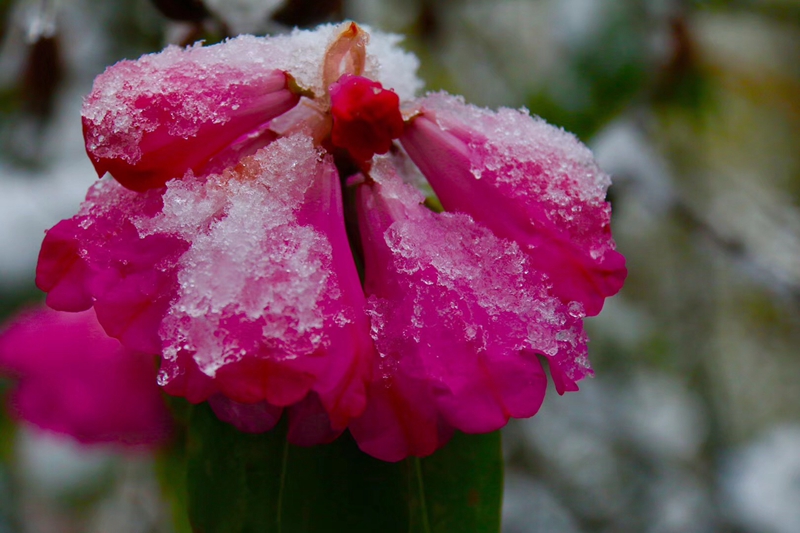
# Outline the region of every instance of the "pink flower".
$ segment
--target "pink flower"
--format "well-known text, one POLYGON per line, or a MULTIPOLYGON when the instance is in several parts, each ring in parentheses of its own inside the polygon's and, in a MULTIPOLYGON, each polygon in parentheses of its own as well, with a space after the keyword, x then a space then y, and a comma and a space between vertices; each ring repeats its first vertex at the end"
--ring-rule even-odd
POLYGON ((456 429, 474 434, 501 428, 510 417, 532 417, 543 400, 547 380, 537 355, 547 358, 558 392, 577 389, 576 382, 590 374, 581 317, 599 312, 604 299, 618 291, 625 277, 624 260, 613 248, 605 192, 609 182, 577 139, 522 112, 479 110, 441 93, 417 100, 416 59, 396 48, 396 36, 371 35, 353 23, 269 38, 241 37, 213 47, 176 49, 113 66, 97 79, 83 109, 87 149, 100 174, 112 173, 92 188, 78 215, 47 232, 36 279, 54 308, 76 311, 94 306, 106 331, 127 345, 162 355, 159 382, 166 391, 194 402, 208 400, 218 416, 245 431, 267 431, 287 411, 290 441, 306 445, 331 440, 348 426, 364 451, 386 460, 433 453, 456 429), (425 177, 449 213, 436 213, 424 206, 425 177))
POLYGON ((621 288, 627 273, 623 256, 616 252, 610 229, 610 206, 604 199, 610 180, 597 166, 590 151, 573 136, 523 112, 503 108, 497 113, 464 104, 459 98, 444 94, 433 94, 415 103, 416 116, 411 120, 401 139, 404 147, 430 183, 445 209, 467 213, 501 237, 513 240, 521 246, 536 269, 548 275, 554 293, 565 302, 580 302, 589 316, 599 314, 606 297, 616 294, 621 288))
POLYGON ((536 353, 550 356, 552 373, 571 385, 589 373, 580 309, 571 308, 551 295, 543 275, 531 266, 531 261, 515 242, 500 238, 465 214, 434 213, 422 206, 423 196, 401 180, 388 160, 382 160, 371 171, 372 183, 358 187, 358 211, 366 266, 365 289, 370 296, 367 310, 372 322, 372 334, 379 356, 374 360, 375 376, 366 413, 350 427, 361 448, 384 460, 397 460, 409 455, 428 455, 440 447, 455 428, 468 433, 482 433, 499 429, 512 417, 530 417, 537 412, 545 396, 546 378, 536 353))
POLYGON ((0 372, 17 378, 18 382, 9 399, 12 415, 47 430, 69 435, 84 443, 110 443, 152 446, 163 443, 171 433, 171 421, 155 381, 156 370, 154 356, 127 349, 118 341, 107 336, 98 323, 93 310, 72 314, 42 308, 21 313, 0 334, 0 372))

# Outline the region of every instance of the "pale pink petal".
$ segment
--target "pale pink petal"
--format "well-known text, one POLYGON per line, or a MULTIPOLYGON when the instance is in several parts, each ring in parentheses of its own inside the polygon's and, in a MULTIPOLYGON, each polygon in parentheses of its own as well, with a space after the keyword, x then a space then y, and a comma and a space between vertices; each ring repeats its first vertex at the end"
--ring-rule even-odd
POLYGON ((438 417, 454 428, 473 434, 500 429, 512 417, 530 417, 538 411, 546 388, 546 377, 535 354, 543 354, 576 382, 590 373, 580 315, 551 295, 549 283, 514 242, 499 238, 464 214, 435 214, 421 205, 423 197, 397 177, 386 159, 377 162, 368 181, 358 188, 358 214, 366 267, 365 282, 373 337, 378 353, 366 414, 350 426, 363 450, 382 458, 429 454, 442 444, 438 417))
POLYGON ((429 181, 446 210, 466 213, 492 230, 498 236, 516 241, 529 256, 535 268, 548 275, 556 295, 566 302, 580 302, 589 316, 599 313, 605 298, 619 292, 627 273, 623 256, 616 251, 610 228, 610 206, 604 199, 610 179, 597 167, 590 151, 573 136, 523 112, 509 109, 494 112, 465 104, 461 99, 441 93, 428 96, 418 103, 418 114, 407 126, 401 141, 408 153, 429 181))
POLYGON ((153 445, 161 443, 169 436, 171 423, 156 383, 154 357, 126 349, 117 341, 106 336, 96 319, 94 312, 64 313, 43 308, 20 314, 0 335, 0 370, 19 379, 10 399, 12 414, 45 429, 70 435, 85 443, 109 442, 133 445, 153 445))
POLYGON ((157 54, 146 55, 135 61, 121 61, 96 78, 92 91, 85 100, 83 110, 83 127, 87 150, 100 177, 108 172, 127 188, 140 191, 163 186, 167 180, 183 177, 187 170, 199 170, 213 157, 297 104, 300 97, 290 89, 290 78, 282 71, 271 66, 255 54, 243 54, 239 47, 227 42, 207 47, 196 46, 185 49, 172 46, 157 54))

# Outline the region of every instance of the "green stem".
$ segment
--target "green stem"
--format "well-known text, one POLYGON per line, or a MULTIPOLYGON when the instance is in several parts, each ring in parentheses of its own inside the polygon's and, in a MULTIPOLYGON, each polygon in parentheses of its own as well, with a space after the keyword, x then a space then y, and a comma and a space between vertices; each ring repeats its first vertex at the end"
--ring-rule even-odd
POLYGON ((282 461, 278 496, 277 501, 276 524, 278 533, 282 533, 282 518, 283 496, 287 469, 289 445, 288 439, 285 439, 283 449, 282 461))
POLYGON ((419 457, 414 457, 413 460, 417 481, 422 519, 423 529, 424 533, 431 533, 431 529, 427 509, 424 485, 422 473, 421 464, 419 457))

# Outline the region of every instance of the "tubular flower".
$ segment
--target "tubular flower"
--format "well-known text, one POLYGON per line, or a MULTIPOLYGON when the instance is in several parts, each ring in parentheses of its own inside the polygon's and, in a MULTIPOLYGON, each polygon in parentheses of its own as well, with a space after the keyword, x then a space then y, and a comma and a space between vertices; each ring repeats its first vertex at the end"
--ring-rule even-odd
POLYGON ((163 443, 171 431, 171 421, 155 380, 156 370, 154 356, 127 349, 118 341, 107 336, 98 323, 93 310, 72 314, 41 308, 19 314, 0 334, 0 368, 3 373, 16 378, 18 382, 9 399, 12 415, 47 430, 70 435, 83 443, 113 443, 126 445, 151 446, 163 443))
POLYGON ((102 179, 91 190, 79 213, 46 233, 36 278, 53 308, 76 311, 94 306, 103 328, 126 345, 161 355, 159 382, 168 393, 210 403, 217 416, 244 431, 269 431, 286 411, 290 441, 300 444, 327 442, 349 426, 361 449, 386 461, 430 454, 444 444, 455 429, 476 434, 500 428, 512 417, 533 416, 543 400, 547 380, 537 355, 547 358, 558 393, 577 389, 576 382, 590 374, 582 317, 599 312, 604 299, 618 291, 625 276, 624 259, 614 249, 605 194, 609 179, 595 165, 589 151, 572 136, 518 110, 483 111, 442 93, 418 99, 417 59, 397 49, 398 37, 368 33, 354 23, 268 38, 243 36, 215 46, 174 49, 115 65, 98 78, 83 108, 88 152, 102 179), (426 178, 448 212, 438 214, 425 206, 426 178))

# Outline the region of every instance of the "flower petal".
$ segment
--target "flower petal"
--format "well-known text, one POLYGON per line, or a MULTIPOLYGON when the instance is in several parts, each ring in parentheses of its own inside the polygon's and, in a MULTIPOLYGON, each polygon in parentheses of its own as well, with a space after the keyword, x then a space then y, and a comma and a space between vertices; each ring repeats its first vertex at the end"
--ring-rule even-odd
POLYGON ((78 221, 74 218, 61 221, 47 232, 39 254, 36 272, 36 286, 47 294, 47 304, 54 309, 66 311, 85 311, 93 305, 93 299, 88 287, 88 280, 91 276, 88 266, 81 256, 79 235, 81 231, 78 221))
POLYGON ((248 404, 237 403, 222 394, 218 393, 208 398, 209 405, 220 420, 231 424, 240 431, 247 433, 261 433, 271 430, 279 421, 283 412, 283 408, 274 406, 265 401, 248 404))
POLYGON ((332 428, 330 416, 316 393, 311 392, 301 401, 288 408, 289 425, 287 440, 294 445, 303 446, 310 446, 332 442, 344 431, 344 426, 337 429, 332 428))
POLYGON ((83 106, 83 127, 87 151, 100 177, 108 172, 127 188, 138 191, 161 187, 170 179, 182 177, 188 169, 198 170, 215 155, 296 105, 301 97, 290 89, 288 76, 283 71, 265 66, 263 58, 241 53, 238 47, 223 43, 208 47, 196 46, 185 49, 172 46, 157 54, 146 55, 136 61, 122 61, 111 67, 95 79, 94 85, 83 106))
POLYGON ((162 318, 177 288, 174 270, 177 258, 186 250, 188 244, 172 235, 140 235, 132 221, 136 218, 153 216, 162 206, 159 191, 139 194, 128 191, 113 181, 105 180, 94 185, 90 190, 79 214, 58 224, 47 233, 40 251, 36 282, 38 287, 48 293, 47 303, 56 310, 79 311, 94 306, 99 320, 109 335, 122 341, 128 348, 154 354, 162 352, 158 332, 162 318))
POLYGON ((358 213, 366 267, 365 282, 373 337, 378 353, 366 413, 350 425, 354 436, 364 451, 385 460, 396 460, 407 455, 427 455, 444 444, 442 425, 471 433, 489 432, 504 426, 510 417, 529 417, 537 412, 545 395, 546 377, 535 354, 543 354, 575 381, 589 374, 581 314, 570 314, 568 307, 550 294, 549 284, 515 243, 499 238, 464 214, 435 214, 421 205, 423 196, 400 181, 386 159, 379 159, 370 175, 373 181, 360 185, 358 191, 358 213))
MULTIPOLYGON (((287 440, 294 445, 303 446, 310 446, 332 442, 342 433, 343 429, 334 430, 331 426, 330 418, 316 393, 311 392, 303 400, 286 408, 288 416, 288 426, 287 440)), ((242 432, 251 433, 261 433, 271 430, 276 426, 284 412, 284 408, 275 406, 265 401, 248 404, 236 402, 223 394, 214 394, 207 399, 217 418, 232 425, 242 432)))
POLYGON ((589 150, 573 136, 523 112, 507 109, 494 112, 468 105, 458 98, 441 93, 428 96, 418 103, 418 116, 411 121, 401 139, 403 146, 431 184, 445 209, 466 213, 492 230, 498 236, 516 241, 530 257, 535 268, 547 274, 553 285, 553 292, 566 302, 580 302, 589 316, 599 314, 605 298, 619 291, 627 274, 624 257, 616 251, 610 228, 610 206, 605 201, 605 192, 611 181, 597 167, 589 150))
POLYGON ((153 356, 128 350, 117 341, 106 336, 92 311, 68 313, 42 308, 20 314, 0 336, 0 370, 14 374, 20 380, 10 399, 13 414, 44 429, 71 435, 84 443, 109 442, 133 445, 154 445, 164 442, 171 432, 171 421, 156 384, 153 356))
POLYGON ((345 232, 338 176, 332 162, 313 147, 309 139, 299 136, 277 140, 227 172, 200 179, 189 177, 169 183, 160 215, 151 219, 140 219, 141 234, 176 235, 191 244, 178 263, 177 278, 179 287, 159 330, 165 347, 160 379, 167 389, 194 365, 211 379, 225 396, 239 403, 267 402, 281 408, 301 401, 311 390, 317 394, 337 429, 364 410, 364 386, 372 349, 364 307, 364 298, 345 232))

